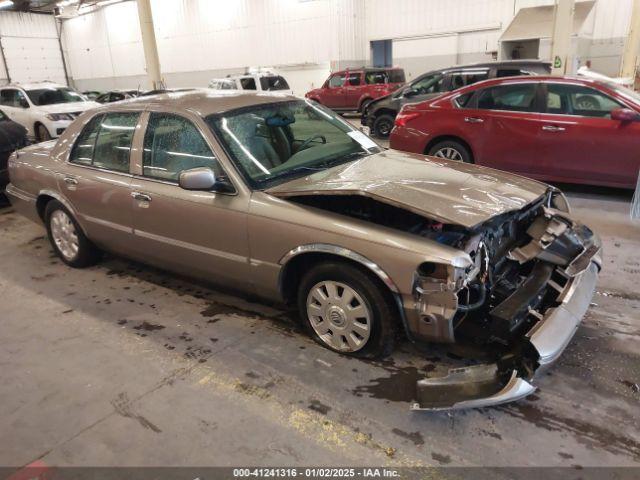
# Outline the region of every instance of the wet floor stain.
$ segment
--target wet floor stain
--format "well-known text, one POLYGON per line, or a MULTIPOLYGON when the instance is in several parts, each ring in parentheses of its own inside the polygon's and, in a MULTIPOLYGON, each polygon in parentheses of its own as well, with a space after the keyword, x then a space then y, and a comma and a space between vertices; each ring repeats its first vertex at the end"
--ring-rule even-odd
POLYGON ((138 325, 133 327, 134 330, 153 331, 161 330, 165 328, 165 326, 156 324, 153 324, 146 321, 143 321, 142 323, 138 325))
POLYGON ((451 463, 451 456, 447 455, 440 454, 436 452, 432 452, 431 455, 432 459, 438 462, 439 464, 444 465, 451 463))
POLYGON ((632 382, 628 380, 620 380, 619 382, 629 388, 632 392, 636 393, 640 392, 640 386, 638 383, 632 382))
POLYGON ((116 412, 123 417, 132 419, 138 422, 143 427, 153 431, 161 434, 162 430, 143 416, 133 411, 132 408, 131 403, 126 393, 122 392, 111 402, 116 412))
POLYGON ((527 403, 515 403, 496 407, 496 410, 501 411, 515 418, 529 422, 539 428, 549 431, 565 432, 572 434, 577 441, 589 447, 597 447, 615 454, 625 454, 640 460, 640 443, 632 438, 605 428, 579 419, 565 417, 547 409, 543 409, 527 403))
POLYGON ((419 431, 413 432, 406 432, 397 428, 393 428, 392 433, 403 438, 411 441, 417 446, 424 445, 425 441, 422 435, 419 431))
POLYGON ((561 458, 566 459, 573 459, 574 457, 573 455, 568 453, 562 452, 558 452, 558 454, 561 458))
POLYGON ((311 399, 309 404, 308 407, 309 409, 317 412, 323 415, 326 415, 331 409, 332 408, 315 399, 311 399))
POLYGON ((391 375, 371 379, 369 384, 358 386, 352 390, 353 394, 360 397, 363 396, 395 402, 410 402, 416 399, 416 382, 420 379, 425 377, 425 372, 414 366, 406 366, 404 367, 385 368, 391 375))

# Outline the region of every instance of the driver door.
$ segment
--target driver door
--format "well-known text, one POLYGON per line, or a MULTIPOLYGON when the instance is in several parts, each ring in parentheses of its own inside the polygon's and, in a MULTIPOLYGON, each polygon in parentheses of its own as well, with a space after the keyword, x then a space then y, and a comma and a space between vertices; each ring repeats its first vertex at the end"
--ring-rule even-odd
POLYGON ((218 178, 226 176, 212 147, 213 143, 203 132, 208 132, 198 118, 187 118, 176 114, 161 112, 151 112, 148 117, 141 160, 131 185, 134 237, 138 256, 150 263, 182 273, 237 288, 246 288, 249 271, 249 256, 247 234, 247 221, 248 195, 234 191, 191 191, 182 189, 178 184, 179 175, 182 171, 198 167, 207 167, 213 170, 218 178))

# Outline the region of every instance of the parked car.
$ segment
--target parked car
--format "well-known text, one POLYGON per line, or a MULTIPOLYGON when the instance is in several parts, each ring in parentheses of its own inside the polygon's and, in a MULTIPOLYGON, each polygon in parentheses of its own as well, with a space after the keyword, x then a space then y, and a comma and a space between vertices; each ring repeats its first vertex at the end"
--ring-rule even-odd
POLYGON ((591 184, 635 189, 640 164, 640 95, 617 84, 589 79, 549 77, 523 77, 485 81, 427 102, 405 105, 398 116, 390 141, 392 148, 504 169, 534 178, 559 182, 591 184))
POLYGON ((209 84, 209 88, 217 90, 230 90, 253 91, 275 91, 283 93, 293 94, 291 88, 283 76, 270 72, 261 72, 259 73, 250 73, 242 75, 230 76, 218 79, 212 79, 209 84))
POLYGON ((129 99, 135 98, 140 95, 141 92, 138 90, 114 90, 102 94, 95 98, 95 101, 102 104, 107 103, 112 103, 117 101, 121 101, 129 99))
POLYGON ((90 100, 94 100, 98 97, 104 93, 100 91, 83 91, 82 93, 86 98, 90 100))
POLYGON ((82 95, 69 87, 47 82, 29 84, 13 84, 0 88, 0 108, 10 119, 22 125, 27 129, 29 137, 33 138, 37 141, 43 141, 59 137, 78 115, 87 110, 99 106, 97 102, 89 101, 82 95))
POLYGON ((147 91, 140 92, 138 96, 141 97, 145 97, 165 94, 178 93, 190 92, 197 89, 191 88, 158 88, 160 89, 155 89, 147 91))
POLYGON ((476 83, 486 79, 528 75, 548 75, 551 70, 551 63, 533 60, 518 60, 514 61, 492 62, 452 67, 428 72, 418 77, 402 88, 389 95, 380 98, 368 104, 366 109, 362 111, 361 124, 370 129, 371 133, 381 138, 388 137, 393 127, 396 115, 405 104, 421 102, 449 91, 476 83))
POLYGON ((46 227, 55 253, 70 267, 85 267, 98 261, 101 248, 176 272, 212 281, 275 301, 297 305, 301 320, 317 343, 340 353, 372 357, 389 353, 399 330, 414 339, 453 343, 469 337, 492 351, 497 363, 453 370, 449 377, 420 380, 418 387, 419 408, 456 408, 494 404, 523 397, 536 389, 529 383, 536 369, 550 366, 568 344, 591 300, 601 263, 599 237, 571 217, 564 195, 550 186, 504 172, 453 161, 383 149, 330 110, 292 96, 269 94, 219 94, 201 91, 118 103, 82 115, 57 141, 28 147, 11 156, 8 194, 16 210, 46 227))
POLYGON ((5 188, 9 181, 8 168, 8 157, 16 150, 27 146, 27 131, 25 127, 9 119, 9 117, 0 110, 0 195, 3 195, 5 188))
POLYGON ((376 99, 387 95, 401 87, 405 82, 405 74, 402 68, 362 68, 358 69, 350 69, 332 73, 322 87, 309 91, 305 97, 339 112, 352 111, 364 111, 369 104, 376 99))

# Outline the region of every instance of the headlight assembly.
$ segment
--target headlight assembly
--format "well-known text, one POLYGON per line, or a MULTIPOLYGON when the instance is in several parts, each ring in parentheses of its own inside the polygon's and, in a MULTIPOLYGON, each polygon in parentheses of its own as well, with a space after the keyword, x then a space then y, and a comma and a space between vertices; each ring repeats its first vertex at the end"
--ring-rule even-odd
POLYGON ((69 114, 65 113, 51 113, 53 114, 48 114, 47 113, 46 118, 52 121, 58 121, 73 120, 73 116, 69 114))

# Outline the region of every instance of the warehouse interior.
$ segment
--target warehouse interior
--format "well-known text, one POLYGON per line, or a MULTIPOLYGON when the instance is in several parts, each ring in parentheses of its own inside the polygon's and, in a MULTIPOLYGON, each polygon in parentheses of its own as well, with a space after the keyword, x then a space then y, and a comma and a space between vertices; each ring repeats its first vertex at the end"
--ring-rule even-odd
POLYGON ((397 477, 402 478, 637 478, 640 473, 640 75, 640 0, 0 0, 0 299, 0 479, 79 478, 397 477))

